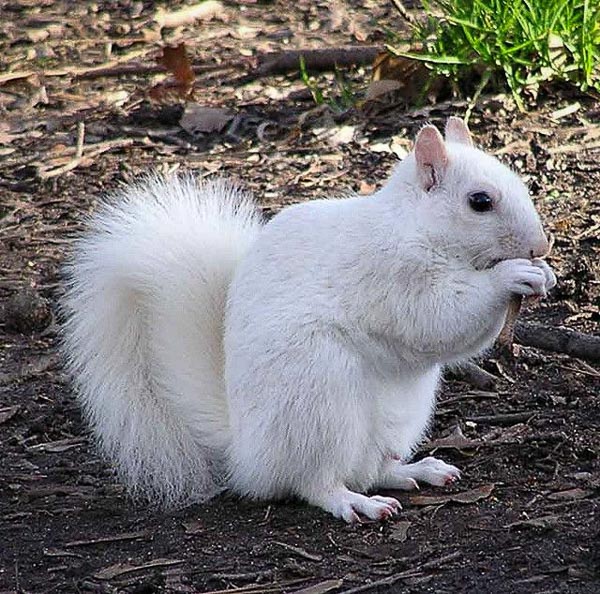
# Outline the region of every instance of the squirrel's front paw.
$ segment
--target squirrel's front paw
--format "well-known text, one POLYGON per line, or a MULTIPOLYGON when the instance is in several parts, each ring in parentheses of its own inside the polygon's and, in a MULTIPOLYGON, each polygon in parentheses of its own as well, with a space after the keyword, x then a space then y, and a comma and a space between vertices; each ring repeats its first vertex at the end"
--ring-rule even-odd
POLYGON ((544 273, 546 281, 545 286, 546 291, 548 291, 557 285, 557 278, 551 267, 550 267, 546 261, 538 258, 532 259, 532 264, 537 267, 541 269, 544 273))
POLYGON ((546 297, 547 289, 556 284, 556 278, 547 264, 541 260, 537 259, 533 261, 525 259, 513 259, 499 262, 493 269, 500 286, 503 290, 520 295, 527 296, 539 296, 546 297))

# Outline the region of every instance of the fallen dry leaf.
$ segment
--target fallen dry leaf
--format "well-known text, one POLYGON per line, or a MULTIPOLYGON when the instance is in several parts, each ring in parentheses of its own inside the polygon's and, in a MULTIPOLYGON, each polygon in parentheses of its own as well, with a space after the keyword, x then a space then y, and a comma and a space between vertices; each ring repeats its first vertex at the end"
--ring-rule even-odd
POLYGON ((532 527, 537 528, 549 528, 557 524, 560 519, 560 516, 554 515, 548 515, 535 518, 526 519, 513 522, 504 526, 506 528, 532 527))
POLYGON ((161 104, 171 104, 179 102, 182 100, 186 101, 192 97, 194 88, 195 75, 187 55, 185 43, 181 43, 175 47, 164 46, 162 55, 157 58, 157 63, 165 67, 173 76, 173 80, 167 80, 151 88, 148 94, 150 99, 161 104))
POLYGON ((190 520, 188 521, 182 522, 184 529, 186 534, 198 534, 204 531, 204 528, 202 524, 199 520, 190 520))
POLYGON ((391 92, 403 99, 407 105, 413 105, 427 98, 435 98, 444 84, 442 77, 434 77, 433 73, 423 62, 402 56, 395 56, 388 52, 382 52, 375 59, 373 63, 373 76, 365 97, 364 104, 367 105, 379 100, 391 92))
POLYGON ((471 504, 489 497, 495 488, 495 484, 489 484, 470 490, 446 495, 434 496, 414 495, 409 498, 410 503, 417 506, 440 505, 451 502, 465 504, 471 504))
POLYGON ((478 440, 473 440, 468 438, 464 435, 460 426, 456 426, 450 435, 432 441, 422 446, 422 449, 430 450, 437 449, 451 449, 474 448, 479 447, 482 443, 478 440))
POLYGON ((159 57, 157 61, 173 74, 176 82, 189 92, 195 79, 195 75, 193 71, 187 55, 186 47, 184 43, 180 43, 178 46, 174 47, 167 46, 163 48, 163 54, 159 57))
POLYGON ((230 110, 223 108, 209 107, 203 106, 193 103, 188 103, 180 120, 180 125, 185 131, 194 136, 201 134, 207 134, 219 132, 233 119, 234 115, 230 110))
POLYGON ((401 521, 396 523, 395 523, 393 528, 390 532, 389 537, 393 540, 399 542, 404 542, 407 540, 408 530, 411 526, 411 522, 407 521, 401 521))

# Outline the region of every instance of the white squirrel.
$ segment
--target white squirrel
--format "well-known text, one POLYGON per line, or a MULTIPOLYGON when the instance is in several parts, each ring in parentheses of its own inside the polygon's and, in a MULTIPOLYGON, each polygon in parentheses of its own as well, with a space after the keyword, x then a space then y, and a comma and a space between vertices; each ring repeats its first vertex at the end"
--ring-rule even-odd
POLYGON ((496 159, 475 148, 465 123, 450 117, 443 137, 433 125, 421 128, 412 153, 401 162, 385 186, 374 195, 311 201, 286 208, 265 225, 251 199, 224 181, 198 184, 190 176, 167 179, 154 176, 124 189, 92 219, 90 231, 77 244, 67 269, 68 287, 62 304, 65 313, 64 350, 86 415, 106 456, 114 462, 130 492, 166 507, 206 500, 225 488, 252 498, 298 497, 349 522, 387 518, 401 509, 396 498, 361 494, 376 489, 414 489, 419 481, 441 486, 460 477, 458 469, 432 457, 407 463, 428 427, 443 366, 468 359, 490 346, 502 327, 512 295, 545 295, 557 279, 542 258, 550 248, 529 194, 519 177, 496 159))

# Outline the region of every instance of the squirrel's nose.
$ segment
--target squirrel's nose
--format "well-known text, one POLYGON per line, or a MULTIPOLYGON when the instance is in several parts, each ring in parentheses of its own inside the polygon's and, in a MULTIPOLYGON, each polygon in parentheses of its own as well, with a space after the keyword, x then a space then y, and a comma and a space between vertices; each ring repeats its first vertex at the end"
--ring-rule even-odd
POLYGON ((532 258, 541 258, 547 255, 550 250, 550 244, 546 236, 543 232, 539 239, 535 243, 532 248, 530 252, 532 258))

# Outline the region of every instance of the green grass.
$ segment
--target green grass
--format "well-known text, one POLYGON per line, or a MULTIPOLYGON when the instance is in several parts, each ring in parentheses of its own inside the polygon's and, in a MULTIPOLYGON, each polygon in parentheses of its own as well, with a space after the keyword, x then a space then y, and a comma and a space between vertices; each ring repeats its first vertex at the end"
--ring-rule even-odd
POLYGON ((300 75, 303 82, 309 90, 316 105, 320 105, 327 104, 334 112, 341 113, 353 107, 356 102, 356 94, 349 81, 345 79, 340 71, 336 67, 335 76, 335 88, 337 91, 336 97, 332 94, 327 95, 318 84, 314 77, 309 74, 303 57, 300 57, 300 75))
POLYGON ((600 0, 423 0, 427 17, 412 24, 414 40, 423 48, 417 52, 403 52, 390 45, 389 50, 396 54, 424 61, 436 74, 448 77, 459 83, 473 79, 474 73, 479 79, 479 90, 489 84, 510 89, 519 107, 523 109, 525 93, 535 96, 540 85, 555 81, 566 81, 575 85, 585 92, 593 91, 600 92, 600 0))

